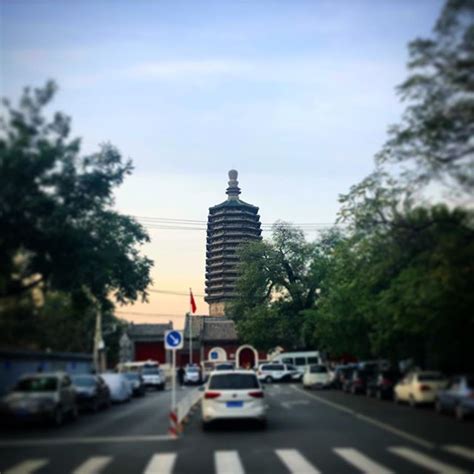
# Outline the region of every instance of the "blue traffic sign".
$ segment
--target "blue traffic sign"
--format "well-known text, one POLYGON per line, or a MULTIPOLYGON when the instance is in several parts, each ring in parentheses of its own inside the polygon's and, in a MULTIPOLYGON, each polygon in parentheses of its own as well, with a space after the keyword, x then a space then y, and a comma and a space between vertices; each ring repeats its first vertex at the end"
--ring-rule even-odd
POLYGON ((218 353, 217 351, 213 351, 210 353, 210 357, 213 361, 214 360, 218 359, 218 353))
POLYGON ((183 347, 183 336, 182 331, 172 330, 168 330, 170 331, 166 331, 165 338, 165 345, 166 349, 172 350, 173 349, 179 349, 183 347))

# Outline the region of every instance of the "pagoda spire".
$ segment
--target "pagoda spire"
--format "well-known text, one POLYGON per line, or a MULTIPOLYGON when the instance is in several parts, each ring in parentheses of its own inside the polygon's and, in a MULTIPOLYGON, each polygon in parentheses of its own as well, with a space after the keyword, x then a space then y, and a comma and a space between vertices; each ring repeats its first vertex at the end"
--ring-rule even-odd
POLYGON ((228 180, 228 185, 229 185, 226 191, 226 193, 228 196, 228 200, 238 200, 238 197, 241 192, 239 187, 238 186, 238 171, 233 169, 228 172, 229 182, 228 180))

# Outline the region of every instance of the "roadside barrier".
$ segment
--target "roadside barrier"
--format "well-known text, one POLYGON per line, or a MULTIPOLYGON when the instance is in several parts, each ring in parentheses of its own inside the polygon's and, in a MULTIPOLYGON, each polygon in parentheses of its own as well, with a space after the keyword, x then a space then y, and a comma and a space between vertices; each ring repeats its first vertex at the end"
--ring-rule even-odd
POLYGON ((183 425, 188 421, 190 413, 196 405, 201 399, 201 392, 197 389, 195 389, 182 398, 177 404, 175 410, 170 412, 169 416, 169 420, 170 424, 168 432, 172 437, 178 437, 182 433, 183 429, 183 425))
POLYGON ((170 435, 174 437, 178 437, 182 430, 181 424, 178 421, 178 417, 176 413, 176 411, 171 411, 169 415, 170 426, 168 431, 170 435))

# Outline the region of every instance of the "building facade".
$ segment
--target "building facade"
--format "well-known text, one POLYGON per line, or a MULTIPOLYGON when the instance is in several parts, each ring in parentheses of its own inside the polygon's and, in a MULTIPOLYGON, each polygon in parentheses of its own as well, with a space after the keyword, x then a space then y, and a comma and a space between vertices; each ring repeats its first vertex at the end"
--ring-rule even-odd
POLYGON ((205 300, 209 305, 209 316, 225 316, 225 305, 235 297, 235 286, 237 278, 237 267, 239 260, 237 249, 240 244, 253 240, 261 240, 261 225, 257 207, 240 200, 240 190, 237 179, 239 173, 233 169, 229 173, 229 180, 226 192, 228 199, 222 203, 209 208, 207 229, 206 266, 206 293, 205 300))

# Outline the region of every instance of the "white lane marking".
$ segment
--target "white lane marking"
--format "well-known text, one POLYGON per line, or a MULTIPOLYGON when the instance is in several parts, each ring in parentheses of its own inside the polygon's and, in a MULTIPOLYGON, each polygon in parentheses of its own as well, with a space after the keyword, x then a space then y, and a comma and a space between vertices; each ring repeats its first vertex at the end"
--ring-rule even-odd
POLYGON ((239 457, 237 451, 223 451, 216 451, 214 455, 215 465, 215 470, 217 474, 244 474, 244 470, 239 457))
POLYGON ((474 461, 474 450, 472 449, 457 445, 447 445, 443 447, 444 450, 453 454, 460 456, 469 460, 474 461))
POLYGON ((320 472, 301 454, 297 450, 291 449, 277 449, 275 451, 278 456, 281 460, 286 466, 289 470, 291 474, 319 474, 320 472))
POLYGON ((431 470, 432 472, 444 474, 460 474, 466 472, 449 464, 442 462, 413 449, 405 447, 390 447, 389 451, 418 465, 426 468, 431 470))
POLYGON ((33 459, 25 461, 20 463, 5 471, 5 474, 28 474, 33 473, 48 463, 48 460, 44 459, 33 459))
POLYGON ((334 451, 348 462, 357 468, 362 472, 368 474, 392 474, 393 471, 389 470, 382 465, 374 461, 358 451, 358 450, 350 448, 335 448, 334 451))
POLYGON ((112 460, 112 458, 108 456, 95 456, 90 458, 83 463, 77 468, 73 472, 73 474, 96 474, 100 473, 102 469, 109 464, 112 460))
POLYGON ((308 393, 296 386, 292 386, 295 390, 305 394, 306 396, 311 397, 322 403, 344 412, 352 415, 359 419, 382 429, 419 445, 427 449, 435 449, 435 444, 428 441, 387 424, 376 419, 350 409, 340 404, 327 400, 312 393, 308 393))
POLYGON ((169 474, 172 472, 176 459, 176 453, 162 453, 153 455, 151 459, 145 469, 143 474, 169 474))
POLYGON ((173 441, 177 439, 169 435, 137 435, 135 436, 111 436, 95 437, 67 438, 43 438, 33 439, 35 438, 12 440, 4 441, 0 441, 0 448, 17 447, 28 447, 41 446, 86 444, 109 443, 149 442, 166 441, 173 441))

